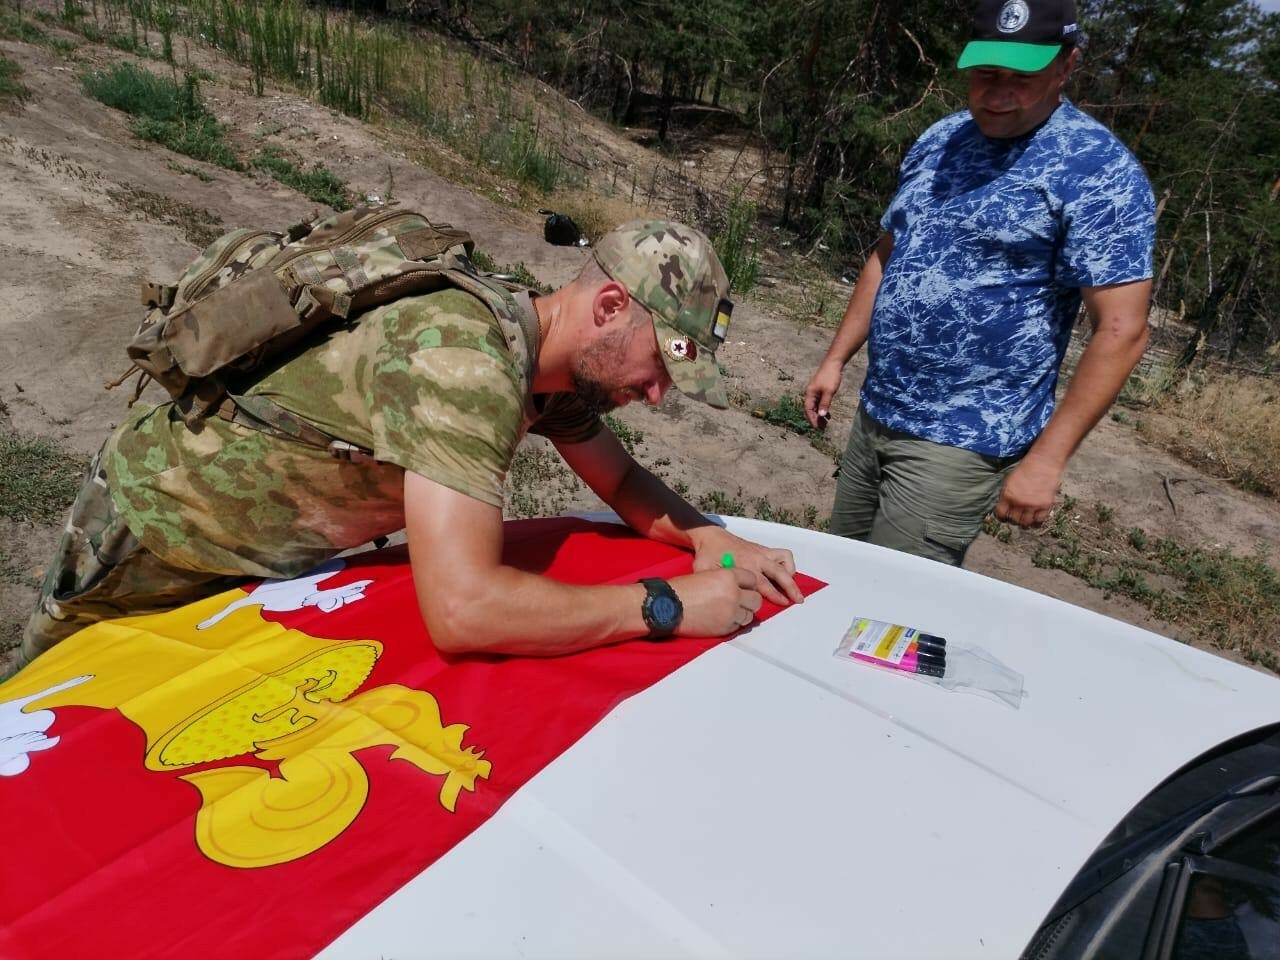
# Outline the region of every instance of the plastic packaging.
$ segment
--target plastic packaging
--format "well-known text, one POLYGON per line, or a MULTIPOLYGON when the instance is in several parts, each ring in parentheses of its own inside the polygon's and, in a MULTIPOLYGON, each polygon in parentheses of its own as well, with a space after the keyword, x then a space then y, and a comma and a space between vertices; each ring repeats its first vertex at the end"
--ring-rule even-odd
POLYGON ((948 690, 970 692, 1019 708, 1023 695, 1023 677, 980 647, 962 644, 914 628, 863 617, 855 617, 835 653, 836 657, 896 671, 948 690))

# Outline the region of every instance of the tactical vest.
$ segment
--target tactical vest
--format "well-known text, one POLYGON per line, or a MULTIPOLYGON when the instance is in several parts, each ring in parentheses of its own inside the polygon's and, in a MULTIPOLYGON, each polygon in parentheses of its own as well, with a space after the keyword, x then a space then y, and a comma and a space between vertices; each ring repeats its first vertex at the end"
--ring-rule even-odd
POLYGON ((109 388, 140 372, 131 407, 151 379, 166 388, 183 420, 191 426, 211 415, 325 449, 341 459, 361 450, 301 420, 266 398, 240 393, 267 361, 335 322, 354 320, 372 307, 448 288, 459 288, 483 301, 498 320, 528 393, 534 361, 528 345, 537 344, 537 333, 511 293, 520 288, 479 272, 469 258, 475 246, 468 233, 447 224, 433 224, 418 213, 383 206, 363 207, 296 225, 283 232, 237 229, 215 240, 189 265, 175 285, 144 284, 142 298, 148 311, 126 347, 132 367, 109 388))

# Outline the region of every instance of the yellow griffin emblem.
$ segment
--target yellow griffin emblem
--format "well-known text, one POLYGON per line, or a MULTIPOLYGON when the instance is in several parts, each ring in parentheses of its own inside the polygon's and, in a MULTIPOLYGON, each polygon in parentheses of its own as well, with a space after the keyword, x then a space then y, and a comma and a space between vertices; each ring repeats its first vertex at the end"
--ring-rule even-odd
POLYGON ((467 725, 443 726, 437 701, 428 693, 392 684, 350 697, 372 670, 382 648, 373 641, 360 641, 330 649, 244 687, 164 735, 147 753, 147 767, 169 769, 255 752, 259 759, 279 762, 279 778, 256 766, 228 766, 193 772, 180 777, 198 788, 204 801, 196 819, 196 841, 207 857, 230 866, 253 867, 288 862, 315 851, 346 830, 364 806, 369 779, 353 752, 376 745, 395 745, 392 759, 407 760, 426 773, 445 777, 439 803, 453 813, 461 790, 474 791, 476 778, 488 778, 492 765, 473 749, 460 746, 467 725))
POLYGON ((356 694, 383 652, 378 641, 322 641, 262 620, 253 610, 237 609, 218 630, 198 631, 201 615, 228 599, 226 594, 170 613, 99 624, 77 633, 5 686, 5 695, 48 687, 38 699, 42 709, 71 704, 116 708, 147 734, 146 768, 168 772, 250 754, 277 766, 278 776, 255 765, 226 765, 187 772, 179 777, 197 787, 203 801, 194 825, 197 845, 208 858, 231 867, 254 868, 289 862, 310 854, 339 836, 361 812, 370 790, 367 774, 353 753, 372 746, 394 746, 391 759, 409 762, 427 774, 444 777, 438 802, 452 813, 462 791, 474 792, 477 779, 488 779, 492 766, 475 747, 462 748, 467 724, 443 724, 437 700, 427 692, 392 683, 356 694), (84 683, 48 684, 79 673, 84 683))

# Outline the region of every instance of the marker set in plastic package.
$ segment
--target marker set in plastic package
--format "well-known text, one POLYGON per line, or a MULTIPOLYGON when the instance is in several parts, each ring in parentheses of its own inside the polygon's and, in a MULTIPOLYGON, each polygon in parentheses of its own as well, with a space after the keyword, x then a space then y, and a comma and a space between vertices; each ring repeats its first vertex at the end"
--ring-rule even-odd
POLYGON ((946 689, 970 692, 1003 702, 1018 709, 1023 695, 1023 676, 1007 667, 986 651, 978 647, 956 643, 936 634, 926 633, 916 628, 856 616, 835 652, 836 657, 904 673, 946 689))

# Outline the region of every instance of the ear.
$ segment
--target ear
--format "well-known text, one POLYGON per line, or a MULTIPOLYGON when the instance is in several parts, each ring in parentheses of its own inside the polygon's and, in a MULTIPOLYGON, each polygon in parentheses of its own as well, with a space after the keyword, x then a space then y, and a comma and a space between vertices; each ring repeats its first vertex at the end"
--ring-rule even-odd
POLYGON ((1061 79, 1062 79, 1063 86, 1079 65, 1081 57, 1081 51, 1079 46, 1073 46, 1067 57, 1063 66, 1061 79))
POLYGON ((603 326, 616 319, 628 317, 631 298, 628 290, 618 282, 611 279, 604 282, 596 291, 592 304, 593 323, 597 326, 603 326))

